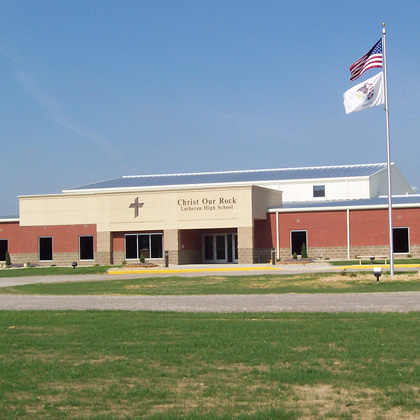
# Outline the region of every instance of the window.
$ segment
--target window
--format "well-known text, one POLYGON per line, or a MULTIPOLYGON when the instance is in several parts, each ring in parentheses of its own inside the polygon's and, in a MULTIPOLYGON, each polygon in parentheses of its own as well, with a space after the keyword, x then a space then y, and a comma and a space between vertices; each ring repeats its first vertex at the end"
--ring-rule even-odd
POLYGON ((39 253, 39 261, 52 261, 53 259, 52 241, 52 237, 39 237, 39 247, 38 245, 39 253))
POLYGON ((150 248, 149 239, 150 239, 149 235, 138 235, 138 242, 139 256, 143 256, 145 258, 150 258, 150 248))
POLYGON ((6 259, 6 252, 8 249, 8 240, 6 239, 2 239, 4 240, 0 240, 0 261, 4 262, 6 259))
POLYGON ((94 245, 93 236, 80 236, 79 239, 79 259, 82 260, 94 260, 94 245))
POLYGON ((407 254, 409 253, 409 228, 393 228, 393 237, 394 249, 394 253, 407 254))
POLYGON ((151 254, 151 258, 162 258, 163 254, 162 237, 162 235, 151 235, 151 244, 150 248, 151 254))
POLYGON ((325 185, 316 185, 314 186, 313 187, 313 197, 325 197, 325 185))
POLYGON ((132 259, 138 259, 142 256, 148 259, 163 258, 163 235, 159 233, 155 233, 151 234, 129 234, 125 235, 125 252, 127 260, 132 259))
POLYGON ((125 241, 126 259, 138 259, 138 258, 137 235, 126 235, 125 237, 125 241))
POLYGON ((307 232, 305 231, 291 231, 291 254, 292 256, 295 252, 297 256, 301 256, 302 246, 304 243, 307 249, 307 232))

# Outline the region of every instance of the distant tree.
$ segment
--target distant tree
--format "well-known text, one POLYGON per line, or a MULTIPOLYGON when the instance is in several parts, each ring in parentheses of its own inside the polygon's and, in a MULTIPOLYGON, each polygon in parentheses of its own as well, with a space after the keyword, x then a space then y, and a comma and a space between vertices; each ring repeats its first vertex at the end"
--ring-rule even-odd
POLYGON ((11 264, 11 260, 10 255, 8 250, 6 250, 5 260, 5 264, 6 266, 10 266, 11 264))
POLYGON ((307 252, 306 245, 304 242, 302 245, 301 254, 301 258, 308 258, 307 252))

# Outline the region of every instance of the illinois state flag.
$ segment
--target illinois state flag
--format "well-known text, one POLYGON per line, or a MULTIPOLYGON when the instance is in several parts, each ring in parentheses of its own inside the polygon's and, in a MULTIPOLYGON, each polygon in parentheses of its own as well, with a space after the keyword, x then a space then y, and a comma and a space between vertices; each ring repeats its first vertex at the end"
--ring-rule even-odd
POLYGON ((382 71, 375 76, 355 86, 344 93, 344 105, 346 113, 347 114, 363 110, 378 105, 384 104, 384 96, 383 75, 382 71))

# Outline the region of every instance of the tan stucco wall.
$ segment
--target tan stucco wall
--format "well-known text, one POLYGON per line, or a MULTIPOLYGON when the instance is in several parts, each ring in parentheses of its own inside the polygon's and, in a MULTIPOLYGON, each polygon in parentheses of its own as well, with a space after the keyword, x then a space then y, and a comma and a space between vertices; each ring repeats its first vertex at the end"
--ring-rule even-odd
POLYGON ((240 187, 210 188, 194 188, 174 190, 144 191, 109 193, 65 194, 42 196, 19 196, 20 210, 20 226, 96 224, 98 232, 139 231, 208 228, 253 227, 253 219, 266 218, 266 208, 281 205, 281 192, 253 186, 240 187), (135 208, 131 207, 137 197, 140 205, 138 217, 135 217, 135 208))

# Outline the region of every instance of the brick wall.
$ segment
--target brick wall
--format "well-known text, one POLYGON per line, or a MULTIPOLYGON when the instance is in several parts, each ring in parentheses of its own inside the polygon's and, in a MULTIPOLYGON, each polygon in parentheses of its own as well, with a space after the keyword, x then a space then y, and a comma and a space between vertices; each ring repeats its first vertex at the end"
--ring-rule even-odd
MULTIPOLYGON (((291 247, 290 240, 291 231, 303 230, 307 232, 308 257, 313 258, 347 259, 347 211, 335 211, 331 212, 311 212, 279 213, 279 233, 280 259, 291 259, 290 251, 291 247)), ((389 255, 388 210, 350 210, 350 257, 353 258, 357 255, 389 255)), ((420 209, 414 208, 410 209, 393 209, 393 227, 409 227, 410 254, 414 257, 420 256, 420 209)), ((263 261, 269 247, 276 247, 276 214, 270 214, 265 221, 255 221, 255 254, 263 261)), ((396 254, 396 258, 404 258, 407 254, 396 254)))
POLYGON ((74 260, 80 265, 93 265, 102 262, 98 258, 96 225, 49 226, 25 226, 21 227, 18 222, 0 224, 0 239, 7 239, 8 243, 8 249, 11 256, 11 260, 13 264, 23 264, 29 262, 33 264, 48 266, 54 264, 58 266, 65 265, 70 265, 74 260), (79 236, 87 236, 85 235, 93 236, 94 257, 94 261, 79 261, 79 236), (38 245, 40 237, 52 237, 53 261, 39 262, 38 245))

